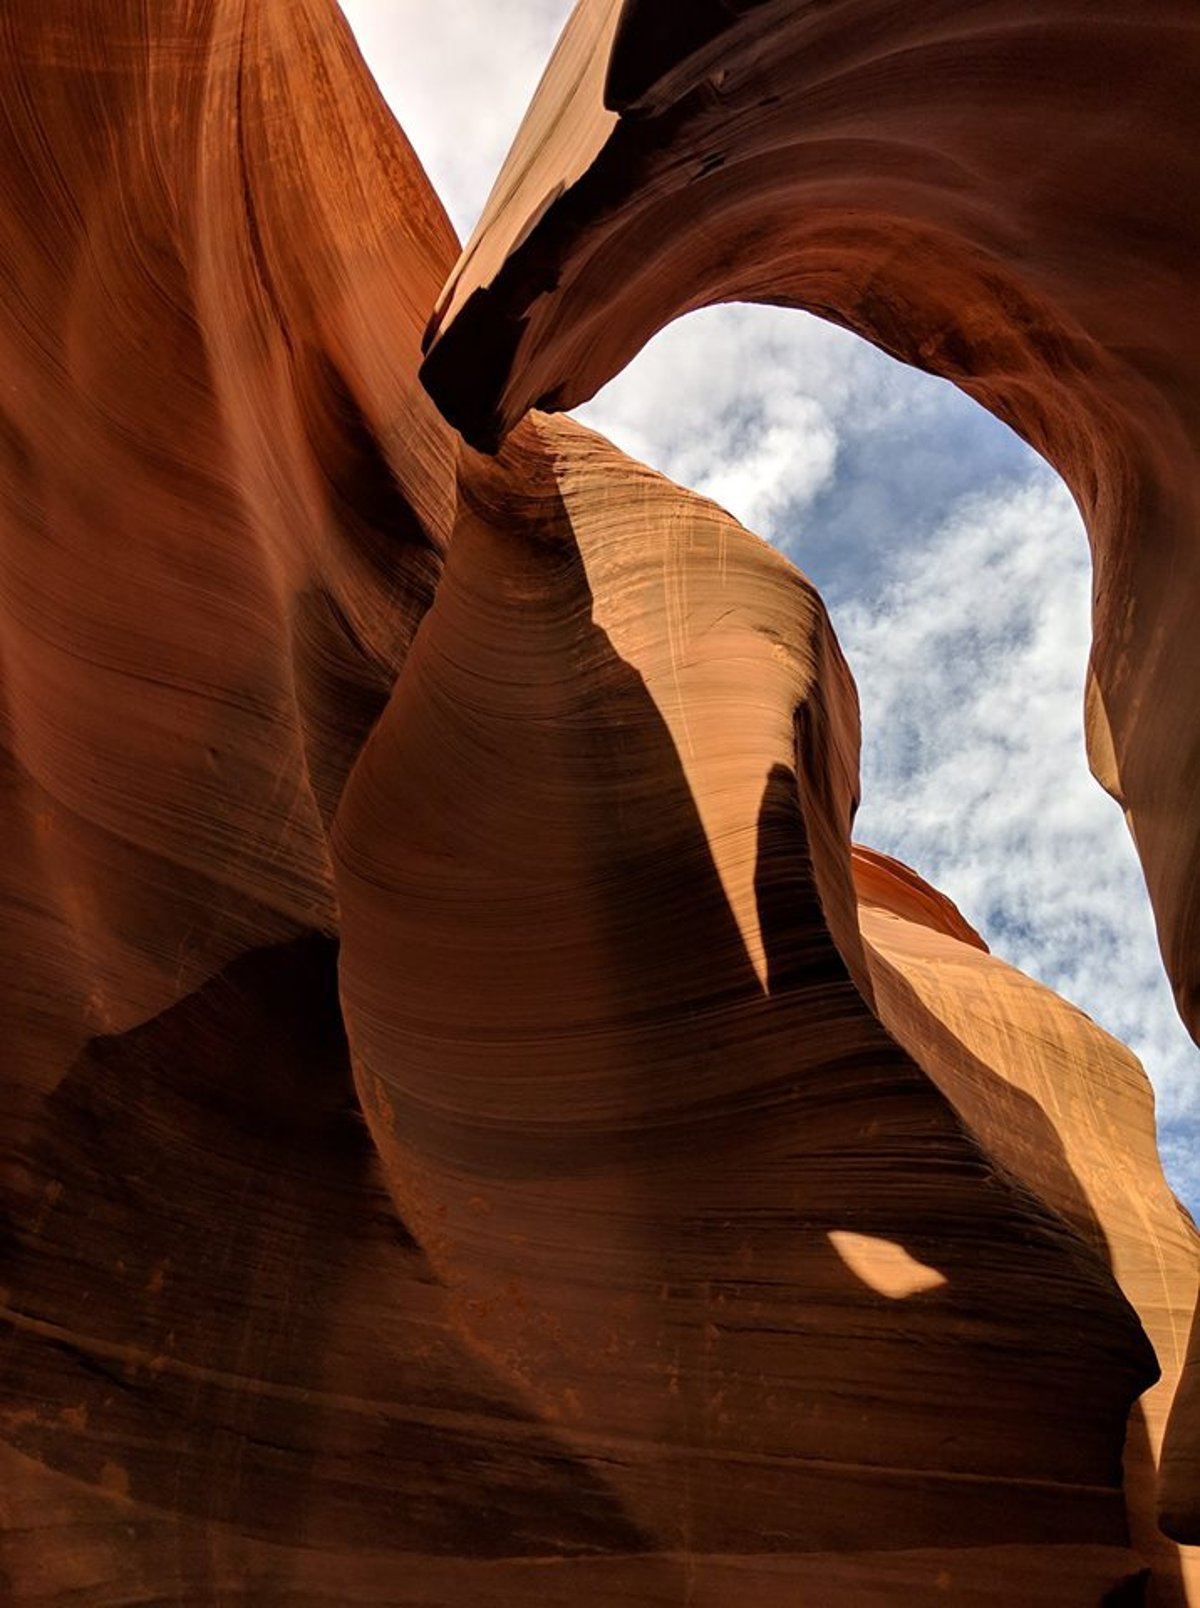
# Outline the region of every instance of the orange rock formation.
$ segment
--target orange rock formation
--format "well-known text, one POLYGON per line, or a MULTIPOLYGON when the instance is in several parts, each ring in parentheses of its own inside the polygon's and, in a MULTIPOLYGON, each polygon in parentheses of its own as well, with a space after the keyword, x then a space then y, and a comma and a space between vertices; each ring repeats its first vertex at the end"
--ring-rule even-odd
POLYGON ((1100 769, 1123 789, 1185 1003, 1190 982, 1186 720, 1165 740, 1189 684, 1182 404, 1188 330, 1164 338, 1186 222, 1170 175, 1190 157, 1181 80, 1196 29, 1180 10, 1061 7, 1034 26, 1005 9, 787 6, 727 7, 581 6, 443 314, 425 376, 451 417, 499 455, 464 450, 418 383, 419 340, 457 250, 446 218, 329 0, 45 0, 0 14, 0 357, 0 944, 5 1233, 0 1249, 0 1580, 14 1604, 568 1605, 1074 1605, 1200 1602, 1194 1557, 1157 1527, 1155 1474, 1174 1397, 1172 1527, 1189 1534, 1192 1398, 1176 1396, 1198 1271, 1196 1234, 1162 1182, 1142 1069, 1082 1015, 993 958, 960 913, 912 871, 849 841, 858 790, 856 693, 819 598, 792 566, 725 515, 571 423, 524 409, 589 391, 667 316, 719 293, 780 297, 820 308, 958 379, 1056 453, 1091 513, 1101 586, 1091 721, 1100 769), (1120 260, 1093 258, 1101 167, 1118 140, 1090 78, 1118 27, 1133 80, 1121 127, 1153 130, 1104 175, 1112 245, 1154 258, 1141 301, 1119 294, 1120 260))
MULTIPOLYGON (((803 307, 847 326, 902 359, 949 378, 1015 428, 1057 468, 1077 498, 1092 541, 1095 633, 1088 672, 1087 736, 1094 773, 1124 808, 1144 869, 1180 1013, 1200 1038, 1200 645, 1192 618, 1200 584, 1200 468, 1197 461, 1200 337, 1194 280, 1200 233, 1196 82, 1200 79, 1200 20, 1189 0, 1137 5, 1068 0, 1037 8, 996 0, 964 7, 939 0, 902 7, 866 0, 839 6, 764 0, 673 5, 670 0, 580 0, 477 228, 437 305, 423 375, 448 416, 476 445, 491 446, 531 406, 563 408, 588 398, 670 318, 702 304, 737 299, 803 307)), ((1200 1316, 1170 1444, 1163 1506, 1175 1533, 1200 1542, 1200 1316)))

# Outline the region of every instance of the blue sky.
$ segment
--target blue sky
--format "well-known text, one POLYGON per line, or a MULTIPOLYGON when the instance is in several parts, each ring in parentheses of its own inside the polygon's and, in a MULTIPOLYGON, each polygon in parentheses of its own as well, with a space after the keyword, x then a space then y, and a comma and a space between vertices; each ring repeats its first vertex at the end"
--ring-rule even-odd
MULTIPOLYGON (((954 898, 997 953, 1065 995, 1139 1054, 1157 1091, 1162 1152, 1170 1181, 1195 1211, 1200 1204, 1200 1055, 1178 1021, 1159 959, 1140 871, 1120 812, 1088 775, 1082 738, 1082 691, 1088 639, 1089 572, 1086 540, 1073 502, 1052 471, 1010 431, 951 385, 896 363, 849 333, 793 311, 723 306, 692 314, 663 333, 578 416, 679 482, 709 495, 788 554, 822 590, 858 683, 863 711, 863 802, 855 834, 907 861, 954 898)), ((573 0, 342 0, 366 58, 464 238, 469 234, 573 0)))

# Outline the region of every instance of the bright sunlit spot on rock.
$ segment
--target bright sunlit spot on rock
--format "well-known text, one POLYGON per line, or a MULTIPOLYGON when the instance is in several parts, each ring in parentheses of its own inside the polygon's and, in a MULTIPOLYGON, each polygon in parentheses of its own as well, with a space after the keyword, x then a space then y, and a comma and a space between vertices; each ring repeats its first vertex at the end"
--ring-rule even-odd
POLYGON ((835 1229, 827 1234, 830 1243, 848 1269, 867 1286, 890 1299, 902 1300, 936 1288, 948 1282, 940 1271, 918 1261, 899 1245, 888 1240, 835 1229))

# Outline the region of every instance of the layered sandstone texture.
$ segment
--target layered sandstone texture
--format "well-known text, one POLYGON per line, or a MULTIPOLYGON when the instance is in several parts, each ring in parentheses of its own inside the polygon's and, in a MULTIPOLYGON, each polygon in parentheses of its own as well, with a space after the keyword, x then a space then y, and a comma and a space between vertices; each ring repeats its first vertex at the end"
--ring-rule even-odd
POLYGON ((586 394, 673 313, 719 293, 813 304, 962 382, 1087 480, 1101 585, 1091 721, 1106 782, 1123 789, 1177 977, 1188 909, 1187 721, 1165 738, 1186 686, 1183 406, 1188 329, 1163 337, 1185 219, 1165 229, 1191 108, 1176 92, 1193 34, 1169 6, 1038 12, 812 5, 580 8, 465 265, 439 203, 329 0, 23 0, 0 11, 0 1108, 4 1137, 0 1302, 0 1595, 14 1603, 533 1608, 749 1608, 1200 1603, 1195 1556, 1159 1528, 1157 1483, 1171 1403, 1171 1529, 1187 1535, 1194 1445, 1181 1379, 1197 1283, 1197 1234, 1161 1178, 1149 1088, 1137 1061, 1075 1010, 999 962, 952 904, 909 869, 850 842, 858 791, 858 701, 820 598, 795 568, 724 513, 530 402, 586 394), (1093 261, 1097 177, 1115 103, 1132 147, 1108 174, 1111 248, 1093 261), (428 387, 486 454, 464 445, 418 381, 421 337, 442 295, 428 387), (1114 58, 1137 66, 1126 98, 1074 87, 1114 58), (1144 295, 1131 299, 1122 252, 1142 251, 1144 295))
MULTIPOLYGON (((1057 468, 1075 495, 1090 535, 1094 571, 1093 644, 1087 672, 1087 738, 1094 774, 1123 807, 1144 869, 1165 963, 1184 1022, 1200 1038, 1200 647, 1193 614, 1200 589, 1199 335, 1195 275, 1200 246, 1200 17, 1192 0, 1057 0, 1036 6, 1013 0, 819 3, 815 0, 580 0, 473 235, 441 296, 426 338, 425 380, 449 417, 477 447, 495 445, 529 406, 564 408, 590 397, 668 320, 698 305, 737 299, 804 308, 845 325, 897 357, 950 379, 1016 429, 1057 468)), ((1174 1532, 1200 1542, 1200 1312, 1190 1367, 1171 1435, 1163 1508, 1174 1532)))

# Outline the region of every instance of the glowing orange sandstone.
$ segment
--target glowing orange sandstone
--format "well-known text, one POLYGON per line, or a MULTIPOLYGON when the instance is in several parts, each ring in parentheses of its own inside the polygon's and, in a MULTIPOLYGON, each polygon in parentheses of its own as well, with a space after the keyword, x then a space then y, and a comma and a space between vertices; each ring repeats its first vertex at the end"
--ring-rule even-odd
MULTIPOLYGON (((728 294, 806 304, 957 380, 1055 458, 1088 512, 1097 558, 1097 634, 1089 708, 1096 769, 1126 801, 1184 1008, 1192 1000, 1195 923, 1193 464, 1185 430, 1196 350, 1181 298, 1192 258, 1196 19, 1180 7, 868 5, 581 5, 466 259, 330 0, 45 1, 0 15, 0 497, 0 1030, 7 1228, 0 1250, 0 1577, 12 1602, 515 1605, 1093 1604, 1198 1601, 1194 1557, 1157 1528, 1155 1477, 1197 1287, 1196 1235, 1163 1183, 1141 1067, 1078 1012, 992 958, 960 912, 912 871, 849 841, 858 790, 856 692, 819 597, 795 568, 717 509, 530 402, 559 406, 589 392, 676 311, 728 294), (494 457, 463 446, 418 382, 420 338, 438 302, 424 378, 452 420, 494 457)), ((1172 1527, 1191 1534, 1193 1397, 1183 1393, 1169 1435, 1172 1527)))

